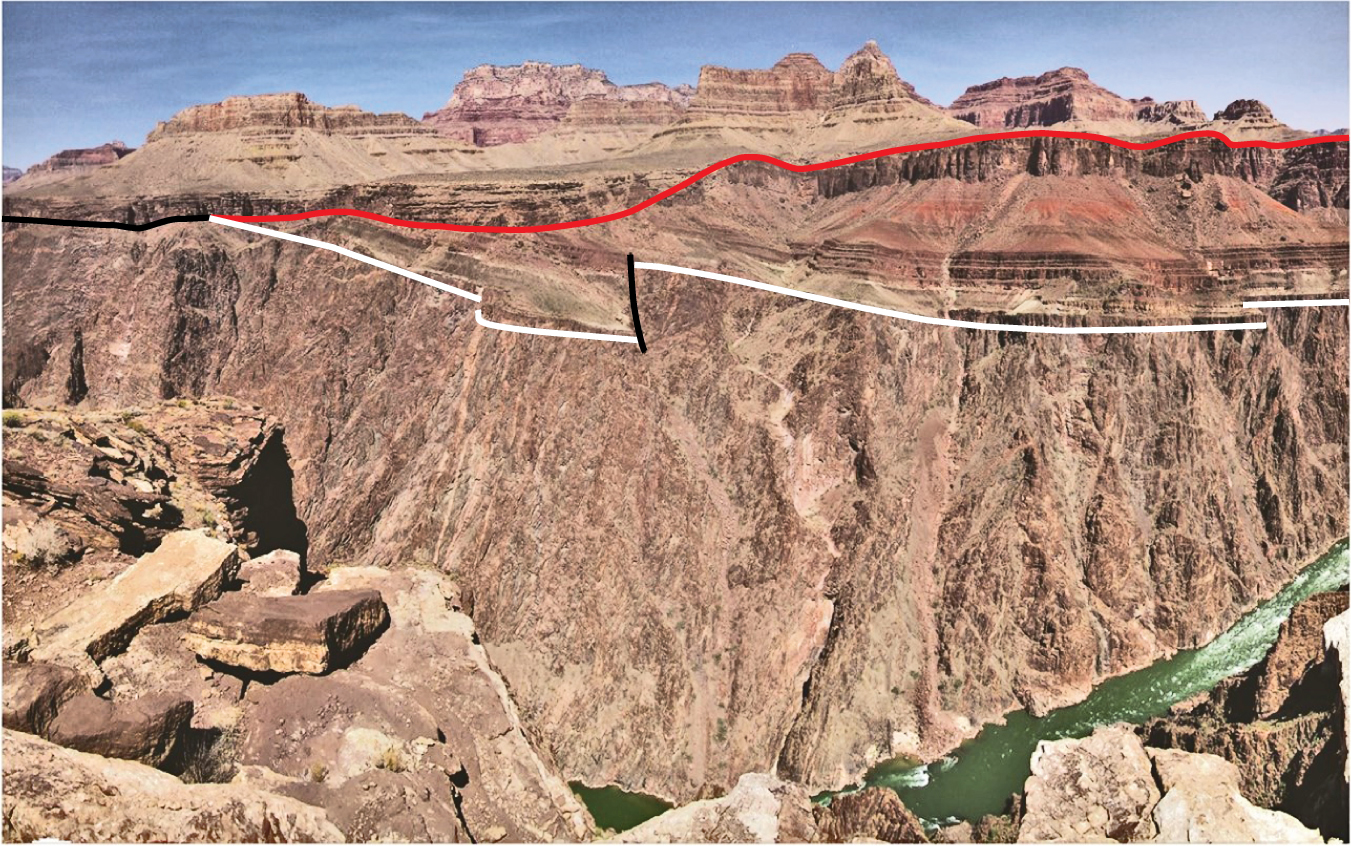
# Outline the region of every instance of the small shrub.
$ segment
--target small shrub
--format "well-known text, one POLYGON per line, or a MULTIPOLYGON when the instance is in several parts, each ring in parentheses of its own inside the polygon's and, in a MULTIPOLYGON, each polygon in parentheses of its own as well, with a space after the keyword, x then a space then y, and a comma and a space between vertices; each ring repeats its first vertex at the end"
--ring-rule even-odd
POLYGON ((236 726, 223 729, 190 730, 177 754, 180 760, 166 769, 179 776, 184 782, 194 784, 227 783, 236 775, 239 747, 243 739, 242 730, 236 726))
POLYGON ((309 770, 309 774, 311 781, 318 783, 322 783, 326 780, 329 770, 327 766, 321 762, 317 761, 311 763, 309 770))
POLYGON ((725 743, 727 738, 727 725, 724 719, 720 717, 717 720, 717 726, 715 734, 715 740, 719 743, 725 743))
POLYGON ((129 429, 142 435, 148 435, 149 429, 139 419, 133 418, 124 422, 129 429))
POLYGON ((406 764, 403 757, 402 751, 398 745, 391 745, 382 752, 377 759, 376 764, 376 768, 386 770, 390 772, 398 773, 406 771, 406 764))
POLYGON ((19 411, 7 410, 3 412, 3 428, 18 428, 23 426, 25 422, 24 416, 19 411))
POLYGON ((51 566, 67 561, 74 551, 70 539, 62 529, 51 521, 41 520, 30 527, 27 533, 18 539, 15 550, 18 557, 23 563, 35 568, 51 566))
POLYGON ((182 408, 187 408, 191 405, 190 401, 186 399, 181 398, 176 401, 177 407, 182 408))

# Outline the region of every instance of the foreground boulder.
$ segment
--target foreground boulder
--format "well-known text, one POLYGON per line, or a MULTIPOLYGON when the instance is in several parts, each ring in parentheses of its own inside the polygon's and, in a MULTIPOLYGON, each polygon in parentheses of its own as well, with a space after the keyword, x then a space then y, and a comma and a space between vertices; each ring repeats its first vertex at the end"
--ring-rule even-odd
POLYGON ((1238 769, 1218 756, 1145 748, 1130 726, 1120 724, 1098 728, 1090 738, 1040 742, 1032 760, 1032 774, 1026 782, 1025 811, 1018 837, 1018 842, 1143 842, 1323 842, 1318 833, 1287 814, 1256 807, 1240 794, 1238 769))
POLYGON ((82 676, 74 670, 45 662, 19 662, 5 661, 3 665, 3 727, 11 730, 43 735, 61 707, 80 692, 88 689, 82 676))
POLYGON ((378 590, 328 591, 300 596, 260 596, 241 593, 231 594, 201 609, 189 620, 185 641, 201 658, 257 672, 321 674, 358 656, 388 622, 388 611, 378 590))
POLYGON ((427 570, 391 571, 379 568, 335 568, 310 596, 375 589, 388 603, 390 626, 363 655, 346 667, 323 676, 293 675, 267 685, 251 684, 245 694, 239 771, 251 782, 325 808, 329 818, 353 841, 560 842, 590 839, 595 824, 542 749, 532 748, 505 685, 477 640, 471 619, 457 610, 458 590, 443 575, 427 570))
POLYGON ((241 565, 237 578, 244 583, 242 590, 264 596, 287 596, 297 594, 300 590, 302 578, 305 572, 300 555, 289 550, 276 550, 266 554, 249 560, 241 565))
POLYGON ((723 797, 698 801, 668 811, 618 835, 614 840, 623 843, 727 842, 758 843, 806 842, 813 840, 816 832, 810 798, 802 787, 767 774, 749 773, 742 775, 733 789, 723 797))
POLYGON ((1239 793, 1239 775, 1236 767, 1218 756, 1177 751, 1150 749, 1149 753, 1160 783, 1166 792, 1154 809, 1152 816, 1158 828, 1157 841, 1168 843, 1244 843, 1322 843, 1323 839, 1317 831, 1306 828, 1289 815, 1255 806, 1239 793))
POLYGON ((1026 783, 1026 809, 1018 841, 1082 841, 1095 835, 1125 842, 1148 839, 1155 833, 1150 813, 1161 797, 1154 779, 1151 762, 1138 738, 1124 727, 1109 727, 1081 740, 1042 741, 1031 759, 1031 774, 1026 783))
POLYGON ((28 734, 3 731, 4 816, 2 836, 8 842, 53 838, 82 842, 342 842, 343 833, 331 824, 322 810, 292 799, 238 784, 189 785, 172 776, 139 763, 111 759, 67 749, 28 734))
POLYGON ((1324 629, 1348 606, 1345 590, 1315 594, 1296 606, 1281 627, 1276 641, 1262 661, 1242 673, 1224 680, 1199 701, 1138 727, 1136 731, 1148 746, 1217 755, 1237 766, 1241 794, 1261 807, 1286 812, 1326 837, 1346 840, 1348 819, 1345 773, 1344 707, 1337 686, 1341 674, 1337 654, 1324 640, 1324 629))
POLYGON ((100 679, 97 669, 89 667, 89 658, 97 663, 125 648, 140 628, 175 614, 191 611, 219 596, 225 583, 235 575, 239 561, 237 547, 197 531, 169 533, 157 549, 143 557, 112 580, 78 598, 36 627, 37 644, 31 651, 32 659, 75 666, 100 679))
POLYGON ((817 827, 816 840, 829 843, 843 843, 863 839, 894 843, 924 843, 929 841, 919 820, 892 789, 881 788, 868 788, 858 792, 835 797, 828 806, 812 806, 817 827))
POLYGON ((173 755, 191 722, 193 710, 192 700, 180 695, 154 695, 128 701, 113 702, 91 694, 74 697, 64 706, 48 728, 47 739, 69 748, 106 757, 133 760, 156 767, 161 766, 173 755))

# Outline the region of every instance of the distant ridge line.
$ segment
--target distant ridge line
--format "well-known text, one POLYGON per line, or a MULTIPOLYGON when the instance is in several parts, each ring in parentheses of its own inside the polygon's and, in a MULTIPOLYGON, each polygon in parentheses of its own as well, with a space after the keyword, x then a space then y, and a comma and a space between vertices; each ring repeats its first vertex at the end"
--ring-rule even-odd
POLYGON ((1260 148, 1278 150, 1319 144, 1348 142, 1351 138, 1346 133, 1280 142, 1257 140, 1237 142, 1214 130, 1196 130, 1148 142, 1132 142, 1093 133, 1056 130, 1020 130, 1011 132, 966 136, 947 140, 904 145, 813 164, 796 165, 766 154, 748 153, 729 157, 706 167, 688 178, 629 208, 592 218, 538 225, 513 226, 499 225, 459 224, 404 220, 362 210, 342 208, 324 209, 292 214, 248 216, 216 215, 229 220, 253 223, 279 223, 333 216, 356 217, 405 228, 476 233, 535 233, 568 230, 610 222, 634 215, 682 191, 718 171, 740 162, 755 161, 769 164, 794 173, 809 173, 909 152, 936 150, 995 140, 1031 138, 1058 138, 1094 141, 1130 150, 1147 151, 1190 139, 1205 138, 1219 140, 1232 149, 1260 148))
POLYGON ((190 222, 207 222, 210 215, 204 214, 182 215, 167 217, 141 224, 135 224, 101 221, 88 221, 12 215, 3 215, 3 222, 63 226, 82 228, 105 228, 141 232, 171 223, 190 222))

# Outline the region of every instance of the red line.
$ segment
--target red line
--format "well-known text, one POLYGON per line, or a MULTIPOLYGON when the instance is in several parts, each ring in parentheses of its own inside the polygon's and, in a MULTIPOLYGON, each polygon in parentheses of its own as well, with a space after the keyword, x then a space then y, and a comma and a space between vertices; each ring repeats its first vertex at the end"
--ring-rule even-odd
POLYGON ((717 171, 741 162, 759 161, 796 173, 809 173, 903 153, 940 149, 993 140, 1045 137, 1089 140, 1137 151, 1150 150, 1193 138, 1210 138, 1219 140, 1232 149, 1254 148, 1287 149, 1315 144, 1351 141, 1348 135, 1334 135, 1280 142, 1256 140, 1237 142, 1214 130, 1197 130, 1149 142, 1132 142, 1091 133, 1053 130, 1022 130, 1012 132, 967 136, 947 140, 904 145, 814 164, 796 165, 768 155, 752 153, 736 155, 708 166, 688 178, 629 208, 593 218, 539 225, 521 226, 467 225, 404 220, 366 211, 342 208, 317 210, 293 214, 250 216, 216 215, 233 221, 253 223, 297 221, 330 216, 352 216, 408 228, 477 233, 532 233, 558 231, 606 223, 633 215, 674 195, 717 171))

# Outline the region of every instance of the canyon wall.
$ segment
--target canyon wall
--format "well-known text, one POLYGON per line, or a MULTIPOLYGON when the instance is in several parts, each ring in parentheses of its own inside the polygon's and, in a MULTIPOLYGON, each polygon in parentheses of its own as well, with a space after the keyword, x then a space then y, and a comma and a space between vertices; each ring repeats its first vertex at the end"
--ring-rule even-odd
MULTIPOLYGON (((224 392, 258 403, 285 423, 299 509, 316 564, 428 564, 453 573, 494 664, 508 681, 525 727, 569 777, 683 799, 770 767, 814 789, 839 786, 882 757, 938 754, 1009 708, 1043 710, 1078 698, 1096 681, 1213 637, 1346 532, 1347 328, 1343 311, 1272 311, 1267 331, 1130 336, 1021 336, 909 324, 701 281, 640 274, 647 356, 625 346, 497 333, 475 324, 473 305, 323 252, 200 223, 129 233, 5 227, 6 393, 25 405, 66 401, 78 345, 84 405, 123 408, 154 398, 224 392)), ((1344 156, 1179 145, 1149 156, 1092 146, 1022 141, 904 156, 803 178, 755 168, 717 179, 641 216, 590 229, 525 238, 412 232, 335 219, 305 225, 305 235, 362 249, 454 284, 485 287, 484 316, 518 324, 629 330, 622 256, 629 251, 799 287, 859 281, 845 272, 815 274, 796 256, 854 236, 836 221, 867 215, 932 232, 1024 231, 1045 239, 1049 210, 1088 240, 1059 248, 1088 253, 1095 211, 1069 200, 1114 189, 1138 202, 1144 234, 1189 247, 1238 241, 1330 286, 1345 269, 1344 156), (1265 193, 1293 170, 1334 203, 1298 213, 1265 193), (969 187, 985 192, 902 215, 887 204, 969 187), (1223 180, 1240 219, 1180 195, 1223 180), (1335 246, 1341 249, 1280 259, 1277 231, 1335 246), (953 223, 975 207, 982 223, 970 231, 953 223)), ((665 177, 647 175, 562 181, 356 187, 323 195, 330 202, 426 219, 535 222, 601 213, 634 202, 665 177)), ((313 199, 238 195, 97 201, 6 199, 6 213, 56 212, 85 201, 83 217, 151 216, 189 207, 258 212, 312 204, 313 199)), ((1160 312, 1176 319, 1205 304, 1180 284, 1160 312)), ((1232 318, 1247 275, 1243 270, 1215 289, 1232 318)), ((1021 318, 1051 324, 1106 320, 1101 314, 1021 318)), ((999 277, 982 270, 966 277, 974 298, 999 277)), ((933 247, 949 258, 966 249, 958 238, 933 247)))
POLYGON ((467 71, 445 106, 424 116, 424 122, 442 134, 481 147, 525 142, 559 125, 573 106, 591 101, 659 104, 668 108, 649 113, 676 116, 687 106, 693 91, 688 85, 670 87, 657 82, 617 87, 602 71, 575 65, 555 65, 539 62, 526 62, 517 66, 483 65, 467 71))

